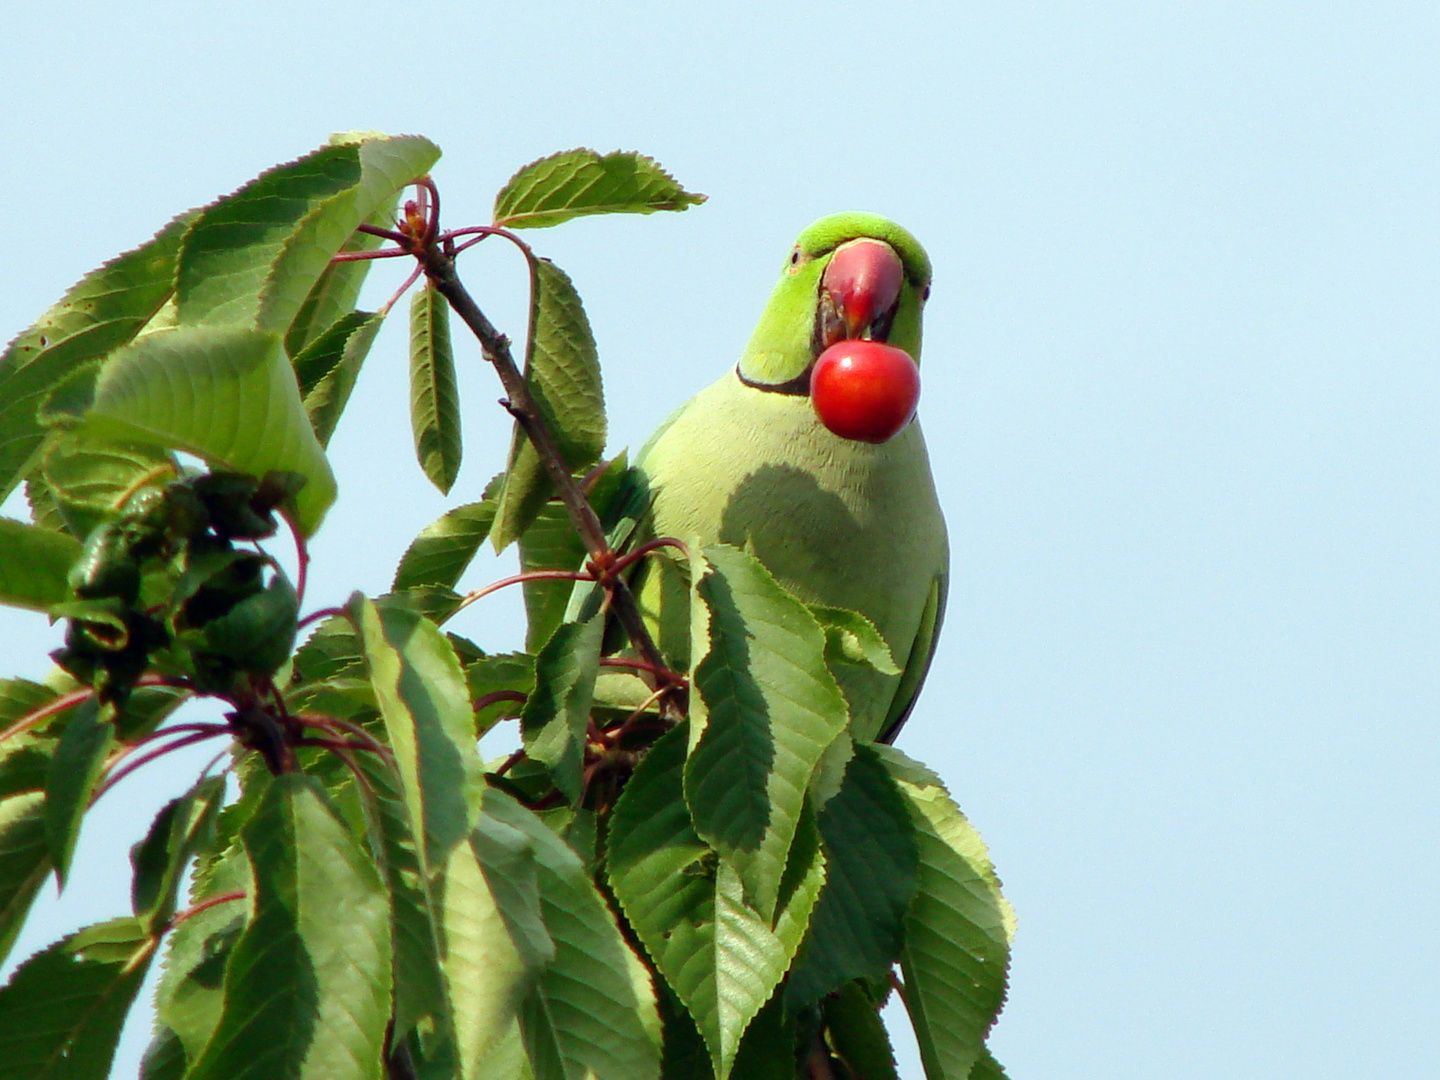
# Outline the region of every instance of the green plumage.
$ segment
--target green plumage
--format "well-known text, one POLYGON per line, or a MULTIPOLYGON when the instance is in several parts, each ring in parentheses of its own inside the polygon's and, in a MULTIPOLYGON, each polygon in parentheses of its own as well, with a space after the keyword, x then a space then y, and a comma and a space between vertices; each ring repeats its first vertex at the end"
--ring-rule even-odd
MULTIPOLYGON (((747 383, 782 384, 804 375, 815 356, 814 328, 823 271, 837 244, 859 237, 875 237, 892 245, 906 271, 888 340, 919 359, 921 311, 931 278, 928 258, 911 235, 885 219, 867 214, 842 214, 823 219, 802 233, 739 365, 686 403, 656 432, 637 459, 653 500, 645 532, 704 544, 718 540, 750 551, 802 601, 853 609, 867 616, 883 635, 902 674, 890 677, 858 665, 840 665, 841 685, 851 706, 853 735, 863 740, 890 739, 907 713, 929 665, 944 605, 948 557, 946 534, 920 426, 915 421, 890 441, 877 445, 843 439, 823 427, 804 393, 780 393, 747 383)), ((642 583, 639 598, 666 654, 683 663, 688 657, 688 588, 675 563, 657 558, 642 583)))

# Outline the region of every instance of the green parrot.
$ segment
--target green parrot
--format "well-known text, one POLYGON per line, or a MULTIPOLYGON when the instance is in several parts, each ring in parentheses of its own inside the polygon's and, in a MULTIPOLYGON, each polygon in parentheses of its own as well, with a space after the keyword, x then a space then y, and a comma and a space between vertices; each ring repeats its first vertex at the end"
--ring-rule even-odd
MULTIPOLYGON (((923 305, 930 291, 931 269, 927 255, 911 233, 879 215, 851 212, 824 217, 806 229, 790 252, 781 277, 738 364, 672 414, 639 452, 635 464, 649 490, 650 510, 644 533, 702 543, 722 541, 751 552, 803 602, 851 609, 867 616, 887 642, 900 675, 886 675, 862 665, 839 664, 837 674, 850 707, 854 738, 890 742, 908 715, 930 665, 945 606, 948 568, 947 536, 919 423, 911 418, 889 441, 874 443, 837 436, 822 423, 810 398, 811 371, 826 347, 849 338, 887 342, 919 361, 923 305)), ((688 662, 688 586, 675 562, 659 557, 637 581, 637 597, 665 655, 688 662)))

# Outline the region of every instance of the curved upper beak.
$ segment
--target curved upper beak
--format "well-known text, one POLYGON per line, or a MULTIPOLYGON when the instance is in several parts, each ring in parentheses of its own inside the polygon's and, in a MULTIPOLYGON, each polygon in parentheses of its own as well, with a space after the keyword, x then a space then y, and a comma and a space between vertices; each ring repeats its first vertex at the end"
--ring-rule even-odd
POLYGON ((899 257, 889 243, 871 238, 858 238, 836 248, 822 277, 821 298, 821 336, 824 348, 842 339, 868 337, 882 341, 887 337, 904 279, 904 269, 899 257))

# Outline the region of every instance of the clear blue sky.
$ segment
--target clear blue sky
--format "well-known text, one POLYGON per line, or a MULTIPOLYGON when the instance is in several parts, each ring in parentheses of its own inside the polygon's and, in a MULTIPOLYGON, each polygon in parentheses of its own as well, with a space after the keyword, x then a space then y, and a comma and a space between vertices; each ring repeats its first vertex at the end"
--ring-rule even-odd
MULTIPOLYGON (((921 411, 954 550, 951 606, 934 673, 901 745, 939 770, 986 837, 1020 918, 1010 1001, 992 1040, 1015 1080, 1440 1075, 1440 682, 1440 460, 1440 6, 1425 4, 331 4, 11 4, 0 17, 0 185, 10 232, 0 263, 0 336, 21 330, 85 270, 145 238, 163 221, 348 128, 427 133, 446 150, 436 171, 451 224, 486 221, 492 194, 518 164, 571 145, 643 150, 712 200, 683 215, 586 221, 534 237, 582 289, 605 360, 615 446, 638 444, 665 413, 733 363, 796 231, 821 213, 859 207, 898 218, 926 243, 937 271, 927 324, 921 411)), ((444 508, 414 465, 404 408, 403 334, 388 328, 333 445, 343 490, 317 550, 316 603, 383 588, 408 538, 444 508)), ((130 841, 197 764, 174 761, 106 796, 66 897, 39 910, 21 950, 126 908, 127 872, 101 849, 130 841)), ((507 424, 479 362, 468 364, 466 497, 500 466, 507 424)), ((521 333, 519 269, 501 253, 480 252, 466 272, 503 327, 521 333)), ((53 635, 38 616, 5 616, 0 632, 8 672, 38 674, 53 635)), ((513 600, 495 598, 466 627, 485 646, 514 647, 521 633, 513 600)), ((115 1076, 131 1077, 147 1033, 130 1030, 115 1076)))

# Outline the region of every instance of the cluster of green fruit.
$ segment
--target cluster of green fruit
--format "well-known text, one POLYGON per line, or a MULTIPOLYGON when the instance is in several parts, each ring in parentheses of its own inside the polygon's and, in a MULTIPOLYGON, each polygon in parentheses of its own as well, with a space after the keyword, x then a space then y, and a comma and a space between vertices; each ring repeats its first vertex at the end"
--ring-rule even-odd
POLYGON ((260 540, 276 532, 275 510, 296 494, 305 479, 293 473, 270 472, 261 481, 238 473, 212 472, 157 486, 148 486, 128 497, 115 516, 93 527, 68 578, 74 598, 51 609, 52 617, 70 619, 64 646, 53 654, 55 662, 83 683, 94 687, 101 700, 122 703, 142 673, 150 670, 190 680, 198 691, 233 697, 245 676, 269 677, 289 657, 296 631, 298 602, 294 588, 270 557, 256 550, 237 549, 234 542, 260 540))

